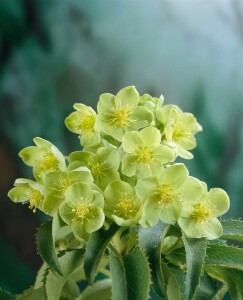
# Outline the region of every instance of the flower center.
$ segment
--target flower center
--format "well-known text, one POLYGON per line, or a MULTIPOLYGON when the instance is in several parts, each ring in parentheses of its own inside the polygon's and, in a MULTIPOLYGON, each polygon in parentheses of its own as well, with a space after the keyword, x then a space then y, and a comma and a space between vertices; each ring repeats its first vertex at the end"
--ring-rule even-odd
POLYGON ((148 147, 142 147, 144 148, 139 148, 137 151, 137 162, 148 163, 150 162, 153 157, 152 152, 148 147))
POLYGON ((161 204, 167 208, 169 208, 172 204, 176 198, 177 194, 174 192, 173 191, 171 186, 167 185, 162 185, 157 189, 156 193, 158 196, 159 200, 159 204, 161 204))
MULTIPOLYGON (((73 208, 72 211, 74 214, 75 215, 72 221, 76 221, 80 220, 82 224, 84 220, 87 216, 87 214, 89 214, 90 209, 90 205, 86 204, 78 203, 76 207, 77 208, 73 208)), ((83 197, 81 197, 81 202, 83 199, 83 197)))
POLYGON ((128 110, 124 108, 117 109, 116 107, 112 115, 112 122, 113 122, 115 126, 122 127, 126 126, 129 121, 129 116, 130 114, 128 110))
POLYGON ((118 215, 119 216, 123 217, 125 219, 130 218, 128 217, 136 213, 136 207, 132 199, 129 199, 127 193, 122 193, 121 197, 118 204, 116 204, 116 208, 118 208, 113 211, 115 212, 119 212, 118 215))
POLYGON ((181 121, 179 121, 174 125, 173 132, 173 140, 177 141, 182 139, 186 139, 190 137, 191 137, 191 131, 187 128, 184 126, 183 125, 181 121))
POLYGON ((80 119, 77 126, 78 130, 80 130, 84 133, 88 133, 88 132, 92 131, 92 130, 94 126, 95 120, 94 116, 90 115, 82 119, 80 119))
POLYGON ((36 190, 32 190, 29 194, 30 195, 29 204, 29 208, 34 210, 32 211, 35 212, 36 212, 36 208, 40 206, 41 203, 43 198, 40 192, 36 190))
POLYGON ((206 220, 211 214, 211 210, 207 208, 203 205, 200 203, 196 204, 195 204, 193 208, 194 208, 193 212, 192 213, 192 218, 196 220, 197 222, 201 222, 206 220))
POLYGON ((40 162, 39 168, 44 172, 53 170, 57 170, 58 168, 58 162, 57 158, 52 154, 54 153, 49 152, 45 152, 42 154, 42 158, 40 162))
POLYGON ((91 166, 91 172, 93 176, 99 176, 101 173, 101 164, 97 163, 91 166))

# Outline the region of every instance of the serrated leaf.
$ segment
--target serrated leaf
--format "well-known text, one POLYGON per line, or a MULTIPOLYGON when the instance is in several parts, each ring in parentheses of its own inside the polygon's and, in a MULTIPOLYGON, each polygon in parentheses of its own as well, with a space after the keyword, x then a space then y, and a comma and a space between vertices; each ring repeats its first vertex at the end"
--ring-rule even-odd
POLYGON ((79 249, 77 250, 73 250, 69 252, 67 252, 62 256, 59 259, 63 274, 63 276, 57 275, 59 274, 54 273, 50 270, 46 277, 45 282, 45 289, 47 296, 48 294, 48 299, 59 299, 62 292, 63 288, 69 279, 72 279, 73 275, 79 270, 80 270, 80 272, 83 267, 84 253, 84 249, 79 249))
POLYGON ((58 273, 59 275, 63 275, 62 274, 61 268, 56 255, 55 249, 52 232, 52 221, 49 221, 49 222, 42 224, 39 228, 37 232, 37 246, 38 252, 42 258, 48 265, 51 269, 52 271, 58 273))
MULTIPOLYGON (((47 297, 46 296, 44 287, 41 287, 35 290, 29 291, 25 293, 22 295, 18 296, 16 300, 38 300, 36 299, 41 300, 47 300, 47 297)), ((2 299, 1 297, 0 299, 2 299)))
POLYGON ((210 265, 218 265, 224 267, 232 268, 236 269, 243 270, 243 250, 242 248, 238 248, 231 246, 224 245, 220 244, 210 244, 207 250, 207 254, 205 260, 205 264, 210 265))
POLYGON ((166 297, 166 285, 163 273, 161 267, 161 254, 160 252, 161 240, 165 231, 169 224, 166 224, 161 221, 159 221, 156 225, 150 228, 144 228, 140 227, 138 232, 139 242, 140 249, 144 252, 149 261, 150 265, 152 278, 153 286, 156 292, 162 297, 166 297))
POLYGON ((183 236, 183 241, 185 246, 186 254, 187 269, 186 278, 186 299, 190 300, 193 296, 199 283, 201 274, 202 272, 202 268, 206 253, 207 244, 207 240, 204 238, 199 239, 197 238, 187 238, 183 236))
POLYGON ((223 229, 223 235, 219 238, 226 239, 230 239, 239 241, 243 242, 243 221, 236 220, 232 220, 232 219, 230 220, 221 220, 221 222, 223 229))
POLYGON ((16 296, 4 290, 0 287, 0 299, 9 300, 15 300, 16 298, 16 296))
POLYGON ((148 262, 144 254, 139 250, 134 250, 124 257, 111 254, 111 262, 112 284, 112 300, 146 300, 149 298, 150 280, 150 272, 148 262))
POLYGON ((227 287, 231 297, 231 299, 243 300, 243 271, 238 270, 234 269, 225 268, 220 266, 207 266, 205 269, 210 276, 226 284, 227 287))
POLYGON ((113 236, 117 231, 120 228, 114 222, 107 231, 102 228, 92 234, 88 241, 87 246, 85 253, 84 260, 84 268, 86 277, 89 283, 91 284, 94 282, 97 272, 98 267, 103 254, 110 241, 113 236))
POLYGON ((88 286, 77 299, 78 300, 104 300, 111 299, 111 279, 103 279, 105 280, 100 280, 96 282, 95 282, 93 286, 88 286))

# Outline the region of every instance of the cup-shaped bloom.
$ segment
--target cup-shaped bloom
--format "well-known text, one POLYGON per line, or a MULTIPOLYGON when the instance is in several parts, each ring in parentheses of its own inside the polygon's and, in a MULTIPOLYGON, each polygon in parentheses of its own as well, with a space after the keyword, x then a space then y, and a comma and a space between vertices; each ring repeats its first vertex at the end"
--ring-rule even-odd
POLYGON ((138 223, 138 221, 141 216, 142 201, 135 193, 133 188, 127 183, 123 181, 112 181, 107 187, 104 192, 105 204, 105 208, 104 208, 106 216, 111 219, 120 226, 129 226, 138 223))
POLYGON ((149 109, 153 112, 155 113, 155 112, 157 108, 161 108, 164 102, 164 98, 162 94, 159 98, 150 96, 149 94, 143 94, 139 99, 139 103, 138 101, 139 106, 143 106, 148 108, 149 109))
POLYGON ((53 144, 46 140, 38 137, 34 138, 34 142, 36 146, 27 147, 20 151, 19 155, 22 159, 26 165, 33 167, 33 173, 37 181, 43 182, 44 175, 50 172, 59 170, 64 171, 66 167, 65 160, 63 155, 53 144))
POLYGON ((190 199, 199 199, 201 194, 203 193, 203 187, 200 181, 190 176, 184 164, 175 164, 164 169, 157 177, 154 176, 148 177, 138 181, 136 188, 137 195, 144 200, 144 204, 143 208, 141 221, 140 222, 143 227, 152 226, 157 223, 159 219, 168 224, 174 224, 181 215, 184 201, 190 199))
POLYGON ((103 132, 111 136, 120 142, 125 132, 139 129, 148 126, 153 120, 153 115, 151 111, 145 107, 139 106, 138 107, 139 95, 135 87, 132 86, 121 89, 116 96, 111 94, 107 93, 101 95, 97 106, 98 114, 95 125, 95 129, 103 132))
POLYGON ((28 179, 20 178, 15 181, 14 186, 8 193, 8 196, 13 202, 18 203, 29 203, 29 208, 33 210, 34 213, 38 207, 42 211, 42 207, 45 196, 45 187, 42 185, 34 181, 28 179))
POLYGON ((106 147, 102 147, 97 150, 95 154, 91 152, 85 151, 79 151, 71 153, 69 157, 69 169, 75 169, 81 167, 87 167, 90 171, 94 179, 94 183, 99 186, 103 191, 108 184, 112 181, 121 179, 120 178, 118 170, 120 163, 120 157, 117 150, 106 147))
POLYGON ((163 168, 163 165, 174 160, 175 158, 174 152, 168 147, 160 144, 161 140, 161 135, 159 130, 155 128, 150 126, 143 129, 139 132, 135 131, 129 132, 124 135, 122 141, 122 147, 125 153, 125 154, 122 160, 122 173, 130 177, 136 175, 140 178, 146 177, 160 173, 163 168))
POLYGON ((194 116, 190 113, 183 113, 179 107, 175 105, 166 105, 161 108, 157 110, 156 116, 158 123, 155 123, 157 127, 162 129, 162 139, 166 144, 166 142, 176 147, 178 156, 188 159, 190 159, 194 156, 187 150, 191 150, 196 147, 196 140, 194 136, 197 133, 202 130, 202 128, 194 116))
POLYGON ((58 209, 60 205, 64 200, 66 191, 72 184, 77 182, 92 183, 93 179, 88 169, 85 171, 77 171, 65 172, 57 171, 48 173, 45 177, 44 182, 48 190, 46 197, 43 203, 43 208, 44 212, 48 214, 53 216, 58 209))
POLYGON ((99 144, 100 140, 100 134, 95 129, 94 131, 94 127, 96 116, 96 112, 90 107, 80 103, 77 103, 73 106, 76 111, 72 113, 65 119, 65 123, 67 127, 70 131, 80 135, 80 142, 83 147, 88 148, 96 145, 99 144))
POLYGON ((204 184, 205 191, 198 200, 194 199, 190 201, 186 201, 183 211, 178 221, 179 225, 186 236, 194 238, 198 238, 205 237, 210 240, 219 238, 223 233, 222 225, 221 224, 217 217, 221 216, 227 212, 230 204, 228 195, 225 191, 219 188, 214 188, 207 192, 207 188, 204 184))
POLYGON ((59 212, 62 219, 69 225, 71 225, 72 230, 75 236, 79 239, 86 240, 89 234, 101 228, 103 225, 105 217, 103 210, 104 204, 104 199, 102 195, 98 192, 91 189, 89 185, 85 183, 75 183, 67 189, 65 196, 65 201, 60 205, 59 212))

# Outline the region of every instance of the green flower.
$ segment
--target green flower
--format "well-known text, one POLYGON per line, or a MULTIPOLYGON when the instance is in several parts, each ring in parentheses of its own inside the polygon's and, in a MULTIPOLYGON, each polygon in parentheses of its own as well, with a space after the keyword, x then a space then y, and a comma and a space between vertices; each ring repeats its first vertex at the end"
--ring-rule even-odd
POLYGON ((67 189, 65 196, 65 201, 60 205, 59 212, 62 219, 69 225, 71 225, 72 230, 75 236, 79 239, 86 240, 89 234, 101 228, 104 222, 105 216, 103 211, 104 201, 103 196, 99 192, 92 190, 88 184, 84 183, 75 183, 67 189))
POLYGON ((96 119, 95 128, 97 130, 103 131, 105 133, 115 138, 116 140, 121 141, 123 136, 125 132, 139 129, 148 126, 153 120, 153 115, 146 107, 138 106, 139 95, 135 87, 132 86, 121 89, 116 96, 106 93, 101 95, 98 104, 98 115, 96 119))
POLYGON ((175 164, 163 170, 157 177, 153 176, 140 180, 136 187, 136 192, 139 197, 145 201, 142 213, 142 218, 140 222, 144 227, 151 226, 157 223, 159 219, 168 224, 174 224, 181 215, 183 206, 185 200, 199 199, 203 191, 203 187, 200 181, 195 178, 189 176, 188 171, 184 164, 175 164))
POLYGON ((139 103, 138 101, 139 106, 143 106, 148 108, 150 110, 154 112, 157 108, 161 108, 164 102, 164 98, 162 94, 159 98, 150 96, 149 94, 145 94, 139 98, 139 103))
POLYGON ((185 202, 185 207, 181 216, 178 221, 179 224, 186 236, 194 238, 200 238, 205 237, 210 240, 219 238, 223 233, 222 226, 220 222, 217 218, 227 212, 229 208, 229 198, 226 192, 219 188, 214 188, 207 192, 207 188, 205 184, 204 194, 198 199, 194 199, 185 202))
POLYGON ((143 129, 139 132, 129 132, 124 135, 122 141, 122 148, 126 154, 124 156, 122 160, 122 173, 129 177, 135 175, 136 175, 140 178, 146 177, 158 174, 163 169, 163 165, 174 160, 175 159, 174 152, 168 147, 160 144, 161 140, 161 135, 158 129, 152 127, 148 127, 143 129))
POLYGON ((190 159, 194 156, 190 152, 186 151, 192 149, 196 147, 196 140, 194 135, 203 129, 197 122, 196 118, 190 113, 183 113, 179 107, 175 105, 166 105, 161 108, 157 110, 156 117, 159 122, 156 123, 156 125, 161 131, 163 135, 162 139, 164 143, 176 148, 178 156, 182 157, 186 159, 190 159))
POLYGON ((50 172, 59 170, 64 171, 66 167, 65 160, 63 155, 53 144, 46 140, 38 137, 34 138, 34 143, 37 145, 24 148, 19 154, 22 159, 26 165, 33 167, 33 172, 36 180, 42 182, 44 178, 44 175, 50 172))
POLYGON ((88 148, 96 145, 100 143, 100 136, 99 132, 95 131, 94 128, 95 121, 96 117, 96 113, 92 108, 82 104, 78 103, 77 103, 73 106, 77 111, 72 113, 65 119, 65 123, 68 129, 72 132, 76 133, 80 135, 80 142, 83 147, 88 148))
POLYGON ((85 171, 77 171, 65 172, 57 171, 48 173, 45 177, 44 182, 48 189, 47 195, 45 200, 43 204, 43 208, 44 212, 49 214, 53 216, 58 209, 60 205, 64 200, 66 191, 73 183, 79 182, 92 183, 93 179, 88 169, 85 171))
POLYGON ((29 203, 29 208, 33 210, 35 213, 37 208, 41 210, 42 210, 43 200, 44 202, 45 187, 42 185, 34 181, 27 179, 20 178, 15 181, 14 185, 15 187, 11 189, 8 193, 8 197, 14 202, 19 203, 29 203))
POLYGON ((120 178, 118 170, 120 163, 120 158, 118 153, 115 149, 105 148, 107 147, 102 147, 97 150, 96 154, 86 151, 79 151, 71 153, 69 157, 69 164, 70 162, 69 169, 73 170, 80 167, 87 167, 90 171, 94 179, 94 183, 99 186, 103 191, 108 184, 112 181, 121 179, 120 178))
POLYGON ((105 204, 105 213, 107 217, 111 219, 120 226, 129 226, 137 223, 141 215, 141 210, 142 204, 141 200, 136 195, 133 188, 127 183, 123 181, 112 181, 107 187, 104 192, 105 204))

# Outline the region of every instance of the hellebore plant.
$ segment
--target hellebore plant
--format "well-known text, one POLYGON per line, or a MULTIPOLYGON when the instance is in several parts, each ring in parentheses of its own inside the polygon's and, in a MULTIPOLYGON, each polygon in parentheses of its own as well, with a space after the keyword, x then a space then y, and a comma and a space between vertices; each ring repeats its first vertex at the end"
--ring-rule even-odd
POLYGON ((43 262, 33 286, 21 295, 13 295, 0 289, 0 299, 47 299, 108 300, 187 299, 222 299, 227 292, 233 299, 243 299, 243 249, 233 246, 227 239, 243 242, 243 223, 238 220, 223 220, 218 218, 228 211, 230 203, 227 193, 218 187, 208 190, 205 183, 189 175, 189 171, 183 163, 176 162, 177 158, 191 159, 194 155, 189 151, 196 147, 195 134, 202 130, 195 117, 189 113, 185 113, 175 105, 163 105, 163 97, 157 98, 146 94, 140 97, 134 86, 121 89, 116 96, 106 93, 101 95, 97 107, 97 113, 91 108, 79 103, 74 105, 75 111, 66 118, 65 123, 70 131, 77 134, 82 147, 65 157, 53 144, 41 138, 34 138, 35 146, 26 147, 19 154, 25 164, 33 168, 34 180, 18 178, 8 195, 13 202, 27 203, 33 211, 39 210, 49 216, 49 221, 43 224, 37 231, 37 248, 43 262))

